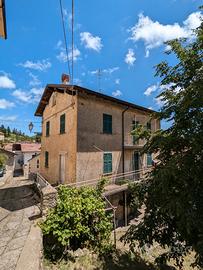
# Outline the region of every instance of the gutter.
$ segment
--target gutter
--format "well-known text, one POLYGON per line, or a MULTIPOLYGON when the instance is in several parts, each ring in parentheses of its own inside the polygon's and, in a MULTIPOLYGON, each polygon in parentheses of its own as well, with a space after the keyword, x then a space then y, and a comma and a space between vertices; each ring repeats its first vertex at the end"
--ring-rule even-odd
POLYGON ((122 173, 126 172, 125 171, 125 163, 124 148, 124 127, 125 129, 124 123, 125 125, 124 120, 124 116, 125 112, 129 109, 129 105, 127 108, 122 111, 122 173))

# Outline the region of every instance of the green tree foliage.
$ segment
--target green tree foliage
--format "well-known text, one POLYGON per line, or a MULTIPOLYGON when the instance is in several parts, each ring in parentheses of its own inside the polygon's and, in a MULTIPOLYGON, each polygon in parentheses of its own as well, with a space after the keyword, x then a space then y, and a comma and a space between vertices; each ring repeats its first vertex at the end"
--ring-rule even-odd
POLYGON ((133 187, 134 194, 133 198, 136 206, 140 206, 144 203, 146 207, 145 215, 143 221, 137 226, 131 226, 125 237, 125 241, 130 242, 131 247, 135 246, 138 240, 140 246, 151 245, 156 241, 163 247, 167 246, 169 251, 162 255, 158 260, 164 261, 174 258, 179 266, 182 266, 183 257, 188 251, 192 250, 196 252, 196 264, 203 267, 203 22, 200 27, 196 30, 196 39, 192 41, 190 40, 174 40, 166 43, 172 47, 168 54, 174 53, 178 60, 176 65, 171 66, 165 61, 156 66, 156 74, 162 78, 161 85, 165 85, 165 89, 159 96, 164 103, 163 107, 154 116, 171 123, 170 127, 165 130, 160 130, 152 134, 145 129, 138 129, 140 137, 148 139, 143 151, 156 153, 159 161, 156 166, 148 176, 146 182, 133 187))
POLYGON ((8 158, 7 157, 7 156, 1 153, 0 154, 0 168, 3 168, 6 164, 8 158))
POLYGON ((110 234, 112 229, 111 216, 107 215, 105 208, 105 202, 101 195, 101 184, 98 189, 89 187, 75 188, 71 188, 64 186, 60 186, 58 192, 58 198, 56 207, 52 210, 51 210, 46 219, 41 225, 42 231, 46 238, 52 239, 52 244, 48 245, 47 253, 52 259, 62 255, 64 253, 69 249, 85 248, 86 247, 103 252, 109 245, 110 234))

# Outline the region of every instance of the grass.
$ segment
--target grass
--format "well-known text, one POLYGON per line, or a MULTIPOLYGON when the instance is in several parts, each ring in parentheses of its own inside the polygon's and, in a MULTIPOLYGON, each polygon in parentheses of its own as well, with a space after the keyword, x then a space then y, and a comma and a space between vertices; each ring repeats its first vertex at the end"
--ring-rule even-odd
MULTIPOLYGON (((70 260, 66 261, 63 260, 54 264, 48 261, 49 260, 44 260, 44 270, 177 270, 179 269, 175 266, 175 262, 171 261, 168 265, 164 265, 158 268, 154 263, 155 258, 160 254, 165 251, 157 245, 155 245, 148 249, 146 253, 133 253, 129 251, 128 245, 124 246, 124 244, 119 240, 124 233, 126 232, 127 228, 120 228, 116 230, 117 247, 116 251, 111 254, 105 257, 100 257, 92 251, 85 249, 82 250, 80 249, 74 252, 70 251, 69 256, 70 260)), ((185 259, 183 267, 183 270, 196 270, 199 268, 192 268, 191 265, 194 261, 194 254, 189 254, 185 259)), ((113 234, 112 236, 112 242, 113 240, 113 234)))

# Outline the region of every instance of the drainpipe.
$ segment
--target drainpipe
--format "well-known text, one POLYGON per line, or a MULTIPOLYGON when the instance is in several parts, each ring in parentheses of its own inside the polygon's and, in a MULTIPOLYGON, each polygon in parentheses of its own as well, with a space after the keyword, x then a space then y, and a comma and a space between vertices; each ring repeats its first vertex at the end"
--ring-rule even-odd
POLYGON ((124 122, 124 116, 125 112, 129 109, 129 105, 127 108, 122 111, 122 173, 126 172, 125 171, 125 164, 124 149, 124 131, 125 133, 124 127, 125 129, 124 122))

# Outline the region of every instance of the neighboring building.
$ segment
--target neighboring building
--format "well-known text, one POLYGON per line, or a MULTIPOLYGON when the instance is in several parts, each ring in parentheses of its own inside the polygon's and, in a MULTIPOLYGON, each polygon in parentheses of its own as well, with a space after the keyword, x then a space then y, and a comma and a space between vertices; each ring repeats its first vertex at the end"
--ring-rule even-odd
POLYGON ((7 144, 5 147, 6 150, 11 151, 16 154, 15 157, 15 166, 14 171, 18 174, 22 174, 24 173, 27 177, 28 173, 28 161, 34 156, 40 153, 41 149, 41 144, 37 143, 16 143, 12 144, 7 144))
POLYGON ((0 132, 0 142, 4 142, 5 136, 3 132, 0 132))
POLYGON ((160 122, 156 119, 150 120, 150 116, 153 111, 149 109, 124 101, 96 92, 78 86, 58 85, 47 85, 37 109, 35 115, 42 117, 42 134, 41 163, 40 172, 44 178, 48 180, 51 184, 70 183, 78 182, 101 177, 100 176, 137 170, 151 165, 152 161, 151 154, 141 156, 140 151, 144 144, 143 140, 137 142, 135 136, 131 136, 131 131, 139 124, 146 125, 150 130, 154 131, 160 128, 160 122))
POLYGON ((2 148, 0 148, 0 154, 2 154, 6 156, 7 157, 6 164, 6 170, 9 171, 13 171, 15 164, 15 153, 14 153, 11 151, 6 150, 2 148))
POLYGON ((29 160, 28 159, 29 173, 30 174, 35 174, 40 172, 40 153, 35 155, 29 160))

